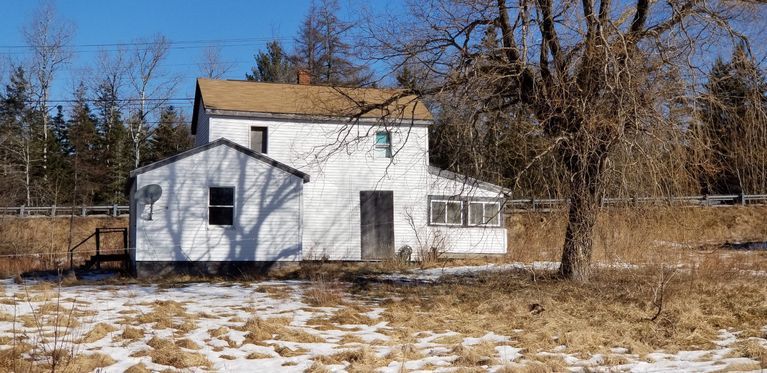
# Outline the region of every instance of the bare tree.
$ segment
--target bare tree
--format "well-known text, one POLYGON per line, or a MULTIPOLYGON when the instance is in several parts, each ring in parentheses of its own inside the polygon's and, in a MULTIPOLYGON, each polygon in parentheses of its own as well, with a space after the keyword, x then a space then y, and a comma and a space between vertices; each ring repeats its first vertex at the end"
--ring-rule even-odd
POLYGON ((132 90, 132 99, 133 106, 131 116, 127 122, 130 137, 133 145, 134 167, 138 167, 141 161, 142 149, 147 143, 151 130, 147 119, 157 115, 161 107, 166 106, 179 81, 178 77, 167 73, 162 69, 161 64, 166 58, 170 48, 170 41, 162 35, 157 35, 151 39, 143 39, 136 41, 136 46, 131 52, 128 69, 129 84, 132 90))
MULTIPOLYGON (((734 26, 765 9, 753 3, 686 0, 659 3, 643 0, 621 2, 585 0, 578 2, 543 0, 436 0, 429 2, 411 2, 409 19, 372 20, 366 27, 369 32, 364 45, 376 51, 371 57, 398 60, 397 68, 416 65, 427 75, 426 83, 413 85, 410 92, 438 103, 437 112, 447 111, 451 105, 462 109, 462 126, 475 135, 469 142, 479 152, 484 150, 488 133, 508 131, 510 120, 528 121, 531 125, 524 137, 540 142, 527 157, 528 163, 506 183, 513 187, 518 185, 521 175, 542 160, 549 160, 563 172, 565 192, 570 201, 560 274, 565 278, 580 281, 589 280, 594 226, 608 182, 637 170, 630 167, 619 170, 612 163, 617 152, 630 150, 634 156, 653 158, 652 148, 664 149, 672 144, 689 125, 689 117, 679 113, 678 106, 692 101, 699 86, 696 77, 700 70, 693 62, 700 59, 699 41, 723 43, 733 39, 745 42, 734 26)), ((508 142, 506 148, 519 146, 508 142)))
POLYGON ((202 50, 201 59, 200 63, 198 65, 200 73, 204 77, 214 79, 219 79, 224 76, 233 68, 233 64, 223 61, 221 55, 221 48, 216 46, 208 46, 202 50))
POLYGON ((26 43, 33 52, 30 68, 31 75, 34 77, 35 91, 38 108, 42 115, 43 148, 42 165, 44 172, 44 177, 47 177, 49 137, 49 121, 48 114, 49 108, 48 104, 51 86, 57 72, 68 62, 72 55, 69 45, 74 34, 74 26, 70 23, 60 21, 57 16, 56 9, 53 3, 48 1, 42 3, 36 10, 30 22, 22 30, 26 43))

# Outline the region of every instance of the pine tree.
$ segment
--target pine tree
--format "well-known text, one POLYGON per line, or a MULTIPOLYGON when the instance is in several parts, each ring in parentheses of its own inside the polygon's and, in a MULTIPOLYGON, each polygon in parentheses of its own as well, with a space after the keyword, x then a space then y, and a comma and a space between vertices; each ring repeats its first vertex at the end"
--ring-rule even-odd
POLYGON ((278 40, 267 43, 267 52, 259 51, 255 58, 256 64, 251 70, 252 73, 246 73, 246 80, 268 82, 295 83, 296 77, 295 70, 288 56, 284 51, 278 40))
POLYGON ((32 165, 31 140, 31 133, 27 123, 32 111, 29 104, 31 95, 29 82, 26 77, 26 73, 23 68, 17 67, 12 72, 9 83, 6 87, 0 103, 0 157, 2 164, 0 185, 3 191, 2 200, 5 204, 31 204, 32 200, 31 181, 32 165))
POLYGON ((68 125, 70 156, 72 168, 73 204, 89 204, 96 203, 95 199, 101 186, 105 173, 99 147, 99 136, 96 125, 97 120, 88 105, 86 87, 81 83, 75 92, 74 103, 68 125))
POLYGON ((701 100, 701 111, 702 127, 700 131, 704 140, 708 144, 707 161, 702 177, 703 192, 715 194, 746 193, 762 193, 767 191, 767 131, 767 83, 764 76, 753 59, 749 57, 744 48, 736 47, 729 62, 724 62, 720 57, 716 60, 709 74, 709 79, 705 86, 706 93, 701 100))
POLYGON ((319 6, 312 3, 299 31, 296 41, 296 49, 293 57, 294 65, 307 70, 310 74, 314 83, 331 85, 360 86, 367 84, 370 80, 372 75, 367 68, 354 62, 352 47, 346 40, 346 35, 351 28, 350 24, 338 18, 339 6, 337 0, 323 0, 319 6))
POLYGON ((97 89, 95 102, 98 109, 97 121, 98 145, 99 156, 103 163, 104 175, 102 182, 103 186, 100 189, 95 198, 98 203, 112 204, 125 202, 124 186, 129 172, 132 168, 132 145, 126 128, 123 122, 116 89, 109 82, 102 82, 97 89))
POLYGON ((193 144, 191 134, 188 127, 185 122, 184 118, 177 112, 173 106, 167 106, 161 114, 160 121, 150 140, 150 156, 149 161, 154 162, 175 155, 191 148, 193 144))

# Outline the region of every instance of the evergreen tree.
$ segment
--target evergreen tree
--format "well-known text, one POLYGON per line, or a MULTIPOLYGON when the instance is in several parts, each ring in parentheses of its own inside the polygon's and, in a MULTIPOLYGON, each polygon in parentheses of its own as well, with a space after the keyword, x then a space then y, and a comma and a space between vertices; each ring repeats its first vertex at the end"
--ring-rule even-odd
POLYGON ((307 70, 310 74, 314 83, 332 85, 355 86, 361 86, 369 82, 372 76, 367 67, 354 63, 352 47, 346 40, 346 35, 352 26, 337 17, 339 6, 337 0, 323 0, 319 6, 312 3, 299 31, 296 41, 296 49, 293 57, 294 65, 307 70))
POLYGON ((96 124, 97 120, 88 105, 86 87, 81 83, 75 92, 74 103, 68 125, 70 152, 72 170, 73 198, 73 203, 83 205, 96 203, 95 199, 101 186, 105 173, 99 147, 100 140, 96 124))
POLYGON ((2 165, 0 182, 3 192, 1 196, 3 202, 7 204, 31 204, 32 197, 31 192, 31 174, 32 170, 31 133, 27 124, 32 111, 29 104, 31 95, 29 82, 23 68, 17 67, 12 72, 9 83, 6 87, 0 103, 0 158, 2 165))
POLYGON ((193 143, 190 131, 183 117, 177 112, 173 106, 168 106, 162 111, 159 123, 152 135, 150 142, 151 148, 149 159, 152 162, 164 159, 182 152, 191 148, 193 143))
POLYGON ((709 74, 709 78, 705 87, 706 93, 701 100, 702 137, 707 144, 706 166, 702 175, 703 192, 714 194, 747 193, 762 193, 767 191, 767 135, 767 82, 755 62, 742 47, 736 47, 730 61, 725 63, 721 58, 716 60, 709 74))
POLYGON ((251 70, 252 73, 246 73, 246 80, 268 82, 295 83, 296 79, 295 70, 288 56, 284 51, 278 40, 267 43, 267 52, 259 51, 255 58, 256 64, 251 70))
POLYGON ((124 192, 124 187, 128 174, 132 168, 132 148, 127 129, 123 122, 116 89, 107 81, 101 83, 97 89, 95 102, 98 109, 97 121, 98 145, 99 154, 104 168, 104 175, 100 189, 95 198, 98 203, 124 203, 126 199, 124 192))

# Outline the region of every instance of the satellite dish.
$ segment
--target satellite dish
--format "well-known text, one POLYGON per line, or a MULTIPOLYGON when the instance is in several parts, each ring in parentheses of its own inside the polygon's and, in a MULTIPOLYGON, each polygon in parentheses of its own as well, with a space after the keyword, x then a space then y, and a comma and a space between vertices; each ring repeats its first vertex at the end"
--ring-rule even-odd
POLYGON ((136 191, 134 198, 139 203, 146 205, 150 205, 150 208, 147 220, 152 220, 153 206, 154 203, 159 200, 162 195, 162 186, 155 184, 151 184, 143 187, 136 191))

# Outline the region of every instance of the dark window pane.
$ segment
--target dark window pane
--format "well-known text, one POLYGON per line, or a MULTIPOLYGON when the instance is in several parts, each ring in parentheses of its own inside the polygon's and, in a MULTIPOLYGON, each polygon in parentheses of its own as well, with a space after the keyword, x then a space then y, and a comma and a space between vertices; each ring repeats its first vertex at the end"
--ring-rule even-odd
POLYGON ((499 216, 500 218, 499 203, 491 203, 485 205, 485 210, 484 214, 485 224, 495 226, 499 226, 499 216))
POLYGON ((462 222, 462 216, 461 202, 456 201, 452 201, 447 203, 447 223, 453 225, 460 225, 462 222))
POLYGON ((251 127, 251 149, 257 152, 263 153, 267 153, 267 128, 263 127, 251 127))
POLYGON ((234 211, 234 207, 209 207, 209 225, 233 225, 234 211))
POLYGON ((484 224, 483 217, 483 203, 470 203, 469 206, 470 211, 469 212, 469 225, 479 225, 484 224))
POLYGON ((209 191, 209 205, 214 206, 234 206, 234 188, 230 187, 211 187, 209 191))
POLYGON ((446 206, 444 202, 431 202, 431 215, 430 220, 432 224, 444 224, 446 220, 446 206))

